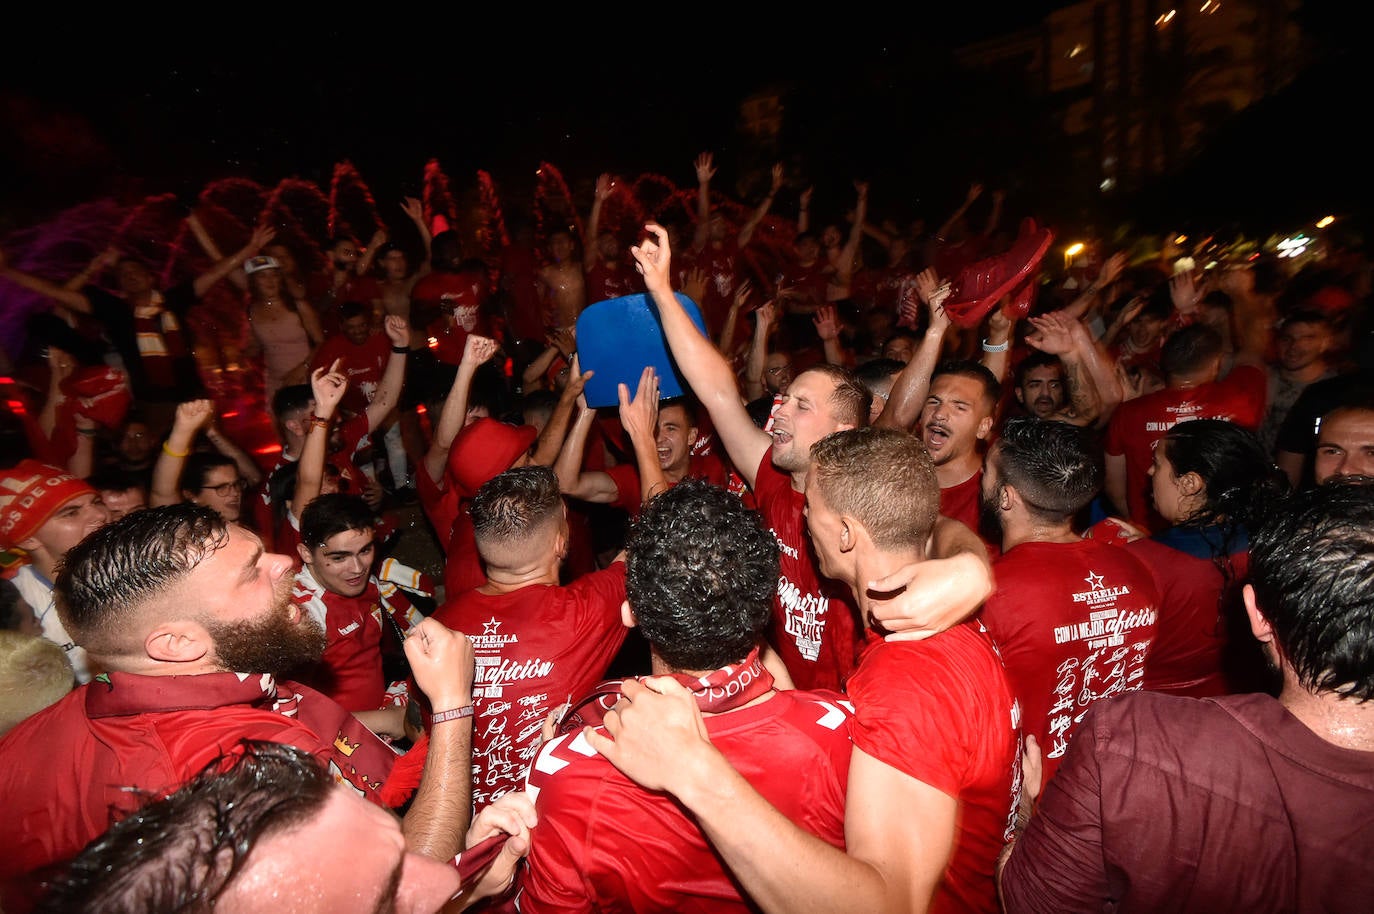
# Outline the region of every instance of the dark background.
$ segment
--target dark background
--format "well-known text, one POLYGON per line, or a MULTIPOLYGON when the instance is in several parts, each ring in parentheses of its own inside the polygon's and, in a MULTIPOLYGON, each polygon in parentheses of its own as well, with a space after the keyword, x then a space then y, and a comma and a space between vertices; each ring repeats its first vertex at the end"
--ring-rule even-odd
POLYGON ((813 184, 820 218, 837 218, 852 199, 853 178, 869 179, 874 218, 921 216, 937 225, 962 199, 971 180, 1006 190, 1008 219, 1027 213, 1098 230, 1130 220, 1147 230, 1193 222, 1258 231, 1330 211, 1364 218, 1372 184, 1365 171, 1369 69, 1349 4, 1308 1, 1299 16, 1316 49, 1314 66, 1292 87, 1221 125, 1196 159, 1138 193, 1105 200, 1095 189, 1096 177, 1072 170, 1067 147, 1047 109, 1011 78, 960 75, 950 54, 961 45, 1033 25, 1059 3, 943 4, 937 8, 774 7, 765 12, 685 4, 650 16, 633 7, 331 7, 307 14, 255 7, 182 7, 157 17, 137 12, 18 12, 0 68, 0 239, 84 200, 108 196, 125 203, 166 192, 189 204, 210 181, 239 176, 269 187, 295 176, 327 189, 336 162, 352 162, 390 220, 402 195, 419 195, 425 163, 435 157, 459 194, 470 191, 481 168, 513 206, 529 202, 540 162, 558 166, 583 212, 597 173, 660 174, 679 187, 694 186, 693 158, 704 149, 716 155, 715 189, 751 203, 761 197, 771 161, 785 161, 789 183, 776 208, 790 216, 799 190, 813 184), (782 87, 787 117, 775 148, 750 143, 738 131, 739 102, 765 84, 782 87))

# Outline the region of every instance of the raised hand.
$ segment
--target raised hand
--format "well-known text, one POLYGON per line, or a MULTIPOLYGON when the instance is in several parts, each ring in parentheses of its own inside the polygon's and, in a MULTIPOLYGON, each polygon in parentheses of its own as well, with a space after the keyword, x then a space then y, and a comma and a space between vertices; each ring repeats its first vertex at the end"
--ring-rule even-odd
POLYGON ((659 403, 659 379, 651 365, 643 369, 634 398, 630 398, 627 385, 623 383, 618 384, 620 422, 632 440, 639 434, 652 439, 656 427, 659 403))
POLYGON ((368 244, 368 250, 374 250, 387 241, 389 236, 385 227, 379 227, 372 236, 368 244))
POLYGON ((650 293, 671 294, 670 272, 671 252, 667 233, 662 226, 653 221, 645 224, 645 231, 651 236, 645 239, 639 244, 631 246, 630 251, 635 260, 637 268, 644 277, 646 288, 650 293))
POLYGON ((761 304, 754 312, 755 316, 756 325, 758 332, 766 334, 775 323, 777 318, 777 311, 775 301, 769 300, 761 304))
POLYGON ((695 302, 701 302, 706 292, 708 281, 708 274, 701 267, 695 266, 688 271, 682 292, 695 302))
POLYGON ((492 339, 474 334, 469 334, 465 341, 464 351, 460 362, 464 364, 470 364, 475 368, 492 358, 499 348, 499 344, 492 339))
POLYGON ((695 161, 695 169, 697 177, 699 183, 704 184, 709 182, 715 174, 715 169, 713 166, 713 155, 709 152, 704 152, 699 155, 695 161))
POLYGON ((1105 261, 1095 283, 1100 287, 1105 287, 1115 281, 1123 272, 1127 262, 1125 252, 1115 252, 1105 261))
POLYGON ((1058 311, 1042 315, 1029 317, 1028 321, 1034 329, 1026 338, 1026 343, 1036 350, 1056 355, 1063 355, 1073 351, 1078 344, 1072 327, 1080 322, 1058 311))
POLYGON ((836 339, 839 334, 839 323, 837 309, 832 305, 826 305, 818 308, 812 319, 819 337, 823 342, 836 339))
POLYGON ((975 182, 970 184, 966 197, 966 203, 970 204, 978 199, 983 192, 984 188, 983 183, 975 182))
POLYGON ((776 194, 783 184, 785 175, 782 163, 776 163, 772 166, 771 177, 771 193, 776 194))
POLYGON ((753 291, 752 281, 746 278, 740 283, 736 289, 731 308, 732 311, 740 311, 746 303, 753 291))
POLYGON ((595 199, 603 202, 611 196, 614 186, 614 181, 608 173, 603 173, 598 177, 595 189, 595 199))
POLYGON ((214 410, 214 402, 206 398, 181 402, 176 409, 174 419, 174 427, 187 432, 193 432, 205 426, 213 416, 214 410))
POLYGON ((388 314, 384 321, 384 329, 394 348, 408 346, 410 329, 408 319, 400 315, 388 314))
POLYGON ((315 415, 325 418, 330 418, 347 390, 347 378, 340 370, 341 360, 336 358, 328 369, 316 368, 311 373, 310 382, 315 402, 315 415))
POLYGON ((424 215, 422 201, 413 197, 405 197, 400 205, 402 209, 411 220, 419 224, 423 224, 424 215))
POLYGON ((808 208, 814 192, 814 187, 809 187, 802 191, 799 197, 801 209, 805 209, 808 208))
POLYGON ((1195 283, 1191 270, 1186 270, 1172 276, 1169 281, 1170 294, 1173 305, 1180 315, 1189 315, 1195 312, 1203 294, 1203 290, 1195 283))
POLYGON ((255 252, 259 251, 273 240, 277 234, 275 228, 270 225, 264 224, 256 225, 251 234, 248 247, 251 251, 255 252))
POLYGON ((465 634, 448 628, 433 618, 425 618, 408 633, 402 645, 417 684, 436 710, 445 710, 470 704, 474 670, 473 646, 465 634))

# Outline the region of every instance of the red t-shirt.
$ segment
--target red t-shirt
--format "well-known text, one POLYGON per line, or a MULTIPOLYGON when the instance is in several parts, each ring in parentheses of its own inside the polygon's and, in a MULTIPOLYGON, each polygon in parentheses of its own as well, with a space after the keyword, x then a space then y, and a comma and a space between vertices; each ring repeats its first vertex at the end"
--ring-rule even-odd
POLYGON ((819 306, 827 304, 827 293, 830 277, 834 271, 822 257, 807 267, 794 261, 787 264, 775 278, 777 289, 788 288, 808 306, 819 306))
POLYGON ((962 522, 983 539, 993 557, 1000 551, 1000 541, 987 539, 980 529, 981 486, 982 470, 978 469, 968 480, 940 490, 940 514, 962 522))
POLYGON ((619 261, 617 267, 612 269, 601 259, 592 268, 586 271, 585 280, 586 296, 588 304, 594 304, 606 300, 645 291, 641 275, 632 265, 623 260, 619 261))
POLYGON ((337 358, 340 362, 340 370, 349 381, 343 404, 349 408, 360 412, 370 403, 375 395, 390 357, 391 342, 384 333, 372 333, 362 345, 355 344, 341 333, 328 336, 317 350, 311 364, 312 370, 317 368, 328 369, 337 358))
MULTIPOLYGON (((633 517, 637 517, 641 507, 641 479, 635 464, 625 463, 606 468, 605 472, 611 477, 617 487, 617 495, 611 505, 626 511, 633 517)), ((728 471, 719 457, 712 453, 689 455, 689 466, 685 478, 703 479, 717 486, 726 487, 728 471)))
MULTIPOLYGON (((1222 603, 1228 581, 1209 552, 1200 555, 1197 549, 1184 550, 1175 530, 1165 530, 1156 538, 1139 539, 1128 544, 1125 548, 1144 563, 1154 577, 1160 597, 1156 636, 1150 648, 1143 689, 1193 697, 1209 697, 1227 694, 1232 691, 1223 672, 1224 654, 1227 636, 1222 603)), ((1232 588, 1238 586, 1248 571, 1248 549, 1243 547, 1230 554, 1232 588)))
POLYGON ((1154 510, 1150 502, 1148 470, 1152 462, 1154 444, 1178 422, 1206 418, 1227 420, 1255 432, 1265 415, 1268 378, 1263 370, 1253 365, 1237 365, 1224 379, 1188 389, 1167 388, 1119 404, 1108 425, 1104 447, 1108 456, 1125 456, 1129 521, 1150 530, 1160 529, 1168 524, 1154 510))
POLYGON ((860 661, 846 688, 857 710, 851 729, 854 746, 873 758, 958 800, 959 816, 953 851, 930 909, 934 912, 975 911, 993 914, 999 910, 993 876, 995 862, 1011 832, 1020 789, 1020 731, 1015 700, 992 641, 977 622, 967 622, 919 642, 886 642, 869 632, 860 661))
POLYGON ((341 706, 306 686, 265 675, 226 673, 181 676, 144 676, 114 672, 78 689, 19 724, 0 741, 0 809, 4 809, 4 827, 0 832, 0 903, 8 913, 23 914, 36 896, 36 881, 44 867, 69 859, 110 826, 111 813, 126 814, 152 796, 169 794, 244 738, 291 744, 325 760, 333 777, 375 803, 397 755, 341 706))
MULTIPOLYGON (((591 912, 670 911, 686 914, 757 911, 741 898, 740 887, 690 816, 670 796, 638 787, 592 749, 580 732, 564 736, 542 748, 528 781, 540 819, 520 885, 519 903, 521 912, 591 912)), ((779 691, 763 703, 704 718, 711 742, 747 781, 790 821, 836 848, 844 848, 844 807, 851 748, 848 733, 851 710, 842 696, 832 692, 779 691)))
POLYGON ((326 590, 314 577, 309 567, 303 567, 296 573, 292 593, 292 600, 321 625, 326 635, 326 647, 319 664, 300 674, 303 680, 350 711, 375 710, 398 702, 387 694, 389 685, 383 675, 381 646, 384 622, 382 612, 388 613, 404 633, 424 618, 395 585, 372 578, 361 596, 349 597, 326 590))
POLYGON ((1123 548, 1097 540, 1083 539, 1069 543, 1026 542, 1015 546, 994 561, 993 573, 997 588, 984 604, 980 618, 996 643, 1021 710, 1023 730, 1038 739, 1043 755, 1044 782, 1055 772, 1088 706, 1095 700, 1142 687, 1150 645, 1154 637, 1159 601, 1151 571, 1123 548))
POLYGON ((699 306, 711 338, 717 338, 734 297, 738 280, 737 273, 740 249, 734 239, 726 239, 718 248, 708 241, 702 250, 693 250, 694 266, 706 274, 706 288, 699 306))
POLYGON ((470 590, 446 601, 432 616, 452 629, 467 633, 473 644, 476 668, 473 693, 475 711, 472 749, 474 810, 478 811, 505 793, 521 789, 531 761, 538 750, 542 724, 550 711, 559 704, 590 692, 603 678, 627 635, 620 614, 625 597, 625 563, 616 562, 606 569, 583 576, 566 586, 530 585, 499 596, 470 590))
POLYGON ((841 689, 853 669, 857 647, 858 615, 849 587, 820 576, 804 517, 805 495, 792 488, 791 477, 773 467, 770 452, 764 454, 756 475, 754 492, 757 508, 780 546, 780 574, 767 638, 783 661, 797 689, 841 689))

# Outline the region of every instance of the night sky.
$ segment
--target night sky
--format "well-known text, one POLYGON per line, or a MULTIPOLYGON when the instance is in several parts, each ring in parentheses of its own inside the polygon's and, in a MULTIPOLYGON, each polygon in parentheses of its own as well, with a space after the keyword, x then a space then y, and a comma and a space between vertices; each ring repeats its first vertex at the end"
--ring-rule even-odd
POLYGON ((10 205, 0 224, 0 235, 92 196, 172 192, 189 201, 210 179, 242 176, 269 186, 290 175, 327 187, 335 162, 352 161, 380 201, 418 192, 425 163, 434 156, 455 182, 469 183, 480 168, 516 192, 542 160, 555 164, 572 183, 592 181, 600 171, 662 174, 683 187, 693 184, 692 160, 703 149, 717 154, 719 187, 728 188, 740 163, 736 125, 739 102, 762 85, 782 84, 795 114, 778 155, 800 155, 803 178, 846 186, 853 176, 876 179, 925 134, 918 106, 956 91, 942 80, 949 52, 960 44, 1035 23, 1055 3, 1031 3, 997 15, 965 3, 888 22, 876 9, 857 22, 837 8, 801 19, 678 6, 671 25, 592 24, 592 14, 570 6, 557 14, 524 7, 516 14, 432 14, 331 9, 307 16, 243 7, 205 8, 191 21, 136 22, 131 16, 93 20, 83 13, 74 36, 65 18, 34 27, 32 42, 16 30, 0 67, 0 164, 10 205), (901 107, 873 114, 887 100, 901 107))

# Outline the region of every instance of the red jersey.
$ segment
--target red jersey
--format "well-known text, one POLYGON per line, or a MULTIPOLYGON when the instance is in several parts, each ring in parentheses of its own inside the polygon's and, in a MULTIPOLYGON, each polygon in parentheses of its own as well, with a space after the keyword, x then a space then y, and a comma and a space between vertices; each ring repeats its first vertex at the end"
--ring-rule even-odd
MULTIPOLYGON (((606 468, 605 472, 611 477, 617 487, 617 495, 611 505, 626 511, 633 517, 638 517, 642 503, 641 496, 642 481, 635 464, 625 463, 606 468)), ((702 479, 723 488, 727 486, 728 472, 723 462, 713 453, 689 455, 689 466, 685 478, 702 479)))
POLYGON ((1227 556, 1216 528, 1170 528, 1151 538, 1135 540, 1125 547, 1152 572, 1160 597, 1156 636, 1150 648, 1143 689, 1193 697, 1211 697, 1232 692, 1223 670, 1227 632, 1223 611, 1223 598, 1244 579, 1248 569, 1248 541, 1242 534, 1227 556), (1217 562, 1230 563, 1229 579, 1222 571, 1217 562))
POLYGON ((854 666, 857 647, 858 613, 848 586, 821 577, 804 520, 805 494, 792 488, 791 477, 773 467, 770 453, 765 453, 757 471, 754 492, 757 509, 778 542, 780 550, 780 574, 767 638, 782 660, 798 689, 841 689, 854 666))
POLYGON ((347 377, 348 385, 343 403, 356 412, 362 412, 375 396, 391 354, 391 340, 383 333, 372 333, 362 345, 355 344, 346 336, 341 333, 328 336, 317 350, 311 364, 312 370, 317 368, 328 369, 336 359, 340 361, 340 371, 347 377))
POLYGON ((292 600, 320 624, 326 635, 326 646, 320 663, 301 676, 306 681, 349 711, 375 710, 386 706, 404 703, 405 692, 394 691, 384 679, 381 649, 383 626, 391 624, 382 618, 382 612, 388 613, 403 633, 424 619, 395 584, 372 577, 363 593, 356 597, 348 597, 325 589, 314 577, 308 565, 296 573, 292 593, 292 600))
POLYGON ((591 691, 603 678, 628 633, 621 620, 621 606, 625 599, 625 563, 616 562, 606 569, 580 577, 567 586, 529 585, 505 594, 487 594, 473 589, 448 600, 433 616, 452 629, 468 633, 473 644, 476 668, 473 691, 475 711, 472 747, 474 812, 506 793, 520 789, 539 745, 542 724, 553 707, 591 691))
POLYGON ((1025 542, 1015 546, 993 561, 993 574, 998 587, 983 605, 980 618, 998 646, 1010 681, 1021 707, 1023 730, 1035 736, 1042 747, 1044 782, 1055 772, 1084 714, 1094 700, 1142 687, 1158 612, 1158 595, 1150 570, 1123 548, 1090 538, 1068 543, 1025 542))
POLYGON ((452 335, 459 338, 458 351, 460 358, 466 335, 474 332, 490 337, 489 321, 481 309, 489 296, 488 280, 484 269, 458 272, 433 271, 417 280, 411 294, 413 311, 425 323, 441 321, 450 325, 452 335))
POLYGON ((1149 499, 1148 470, 1152 462, 1154 444, 1178 422, 1206 418, 1228 420, 1251 431, 1257 430, 1265 415, 1268 379, 1264 370, 1252 365, 1237 365, 1224 379, 1187 389, 1168 388, 1124 402, 1117 407, 1108 424, 1105 446, 1107 456, 1125 456, 1129 521, 1148 530, 1160 529, 1167 524, 1153 509, 1149 499))
POLYGON ((586 298, 589 305, 602 301, 645 291, 642 277, 634 266, 624 260, 619 261, 616 268, 610 268, 604 260, 598 260, 596 264, 585 273, 586 298))
POLYGON ((886 642, 870 632, 858 666, 846 687, 857 711, 851 730, 854 746, 875 759, 959 800, 959 822, 953 851, 931 905, 932 912, 973 911, 992 913, 999 911, 993 874, 996 860, 1011 832, 1020 789, 1020 753, 1019 710, 992 641, 978 622, 968 622, 919 642, 886 642))
POLYGON ((789 288, 805 305, 812 307, 821 306, 827 304, 827 294, 830 278, 834 271, 824 259, 820 259, 808 266, 804 266, 794 261, 785 266, 775 277, 775 286, 779 289, 789 288))
POLYGON ((1000 550, 1000 542, 988 539, 982 534, 980 526, 981 514, 981 488, 982 470, 978 469, 968 480, 940 490, 940 514, 962 522, 983 539, 991 556, 996 556, 1000 550))
POLYGON ((740 249, 734 239, 727 239, 718 247, 708 241, 703 249, 691 249, 695 266, 706 274, 707 283, 702 302, 698 303, 710 336, 714 339, 718 337, 734 296, 738 282, 737 273, 740 249))
MULTIPOLYGON (((676 912, 709 914, 758 910, 742 898, 738 884, 693 820, 672 797, 637 786, 594 751, 580 732, 563 736, 543 747, 529 776, 529 790, 541 818, 520 883, 519 908, 522 912, 676 912)), ((844 807, 851 748, 848 733, 852 710, 837 692, 777 691, 765 702, 704 718, 710 741, 766 800, 801 828, 833 846, 844 848, 844 807)))
POLYGON ((0 891, 5 912, 24 912, 36 896, 36 882, 46 867, 66 861, 109 827, 112 817, 132 811, 149 797, 171 793, 244 738, 291 744, 325 760, 333 777, 375 803, 397 755, 341 706, 308 687, 262 674, 215 673, 181 676, 148 676, 110 672, 17 725, 0 740, 0 806, 5 812, 5 827, 0 830, 0 891))

